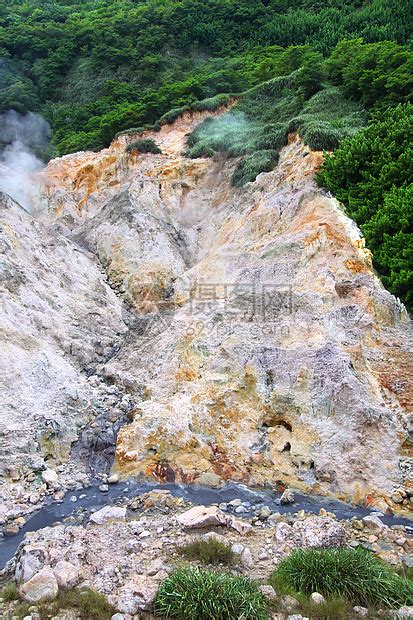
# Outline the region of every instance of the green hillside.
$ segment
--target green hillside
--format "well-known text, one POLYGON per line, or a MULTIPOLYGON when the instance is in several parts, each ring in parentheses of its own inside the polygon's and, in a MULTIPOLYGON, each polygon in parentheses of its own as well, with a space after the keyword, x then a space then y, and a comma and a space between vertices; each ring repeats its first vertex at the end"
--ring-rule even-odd
POLYGON ((411 306, 413 302, 411 143, 413 54, 411 44, 413 7, 410 0, 343 0, 113 0, 0 0, 0 110, 37 111, 50 121, 53 131, 52 142, 55 155, 107 146, 116 133, 159 121, 169 122, 186 107, 211 108, 229 99, 224 94, 238 94, 238 102, 232 113, 203 124, 188 138, 188 157, 211 156, 217 150, 240 158, 233 179, 235 187, 255 179, 257 174, 276 165, 279 150, 285 143, 289 132, 296 130, 311 148, 334 150, 319 175, 319 182, 341 199, 363 230, 386 286, 411 306))

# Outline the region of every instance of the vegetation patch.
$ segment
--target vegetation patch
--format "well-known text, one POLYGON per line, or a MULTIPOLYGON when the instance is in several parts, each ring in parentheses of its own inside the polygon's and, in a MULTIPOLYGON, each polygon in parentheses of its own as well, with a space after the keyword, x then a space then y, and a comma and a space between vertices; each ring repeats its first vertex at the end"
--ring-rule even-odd
POLYGON ((141 139, 131 143, 126 147, 126 151, 129 152, 138 151, 142 153, 162 154, 162 152, 158 145, 151 139, 141 139))
POLYGON ((156 597, 154 606, 156 616, 189 620, 236 620, 242 616, 249 620, 267 620, 268 614, 266 600, 259 590, 255 583, 245 577, 237 576, 190 567, 177 570, 161 584, 156 597))
MULTIPOLYGON (((367 121, 367 114, 359 104, 346 100, 338 88, 326 85, 322 81, 325 76, 322 62, 318 55, 313 54, 313 65, 305 64, 311 56, 307 50, 308 58, 301 67, 292 71, 289 75, 276 77, 251 89, 240 96, 238 104, 229 112, 216 118, 209 118, 200 123, 188 137, 188 149, 185 154, 189 157, 209 157, 216 152, 224 152, 230 157, 246 156, 237 166, 232 179, 233 186, 241 186, 250 181, 254 180, 259 173, 272 170, 278 159, 278 151, 287 144, 289 132, 298 132, 305 143, 315 150, 335 149, 344 138, 354 135, 367 121)), ((293 57, 288 68, 293 68, 298 61, 293 57)))
POLYGON ((318 592, 326 597, 343 598, 351 603, 365 606, 372 605, 378 605, 394 608, 413 604, 413 583, 407 579, 397 574, 392 568, 376 558, 369 552, 362 548, 350 549, 324 549, 294 550, 279 566, 272 576, 270 581, 273 586, 278 589, 284 585, 295 591, 309 595, 313 592, 318 592))
POLYGON ((413 158, 413 104, 400 104, 373 117, 368 126, 351 138, 344 141, 334 153, 326 156, 323 166, 317 177, 319 184, 332 192, 346 206, 347 212, 359 225, 365 237, 367 245, 373 252, 374 265, 382 276, 383 283, 394 294, 401 298, 409 309, 413 308, 413 210, 412 162, 413 158))
POLYGON ((188 560, 198 561, 203 563, 212 565, 217 564, 223 564, 228 565, 232 564, 234 557, 231 546, 218 540, 213 537, 206 539, 196 539, 189 543, 178 547, 178 553, 188 560))
POLYGON ((0 596, 5 602, 9 602, 20 599, 19 592, 18 588, 15 582, 10 582, 5 585, 1 591, 0 596))

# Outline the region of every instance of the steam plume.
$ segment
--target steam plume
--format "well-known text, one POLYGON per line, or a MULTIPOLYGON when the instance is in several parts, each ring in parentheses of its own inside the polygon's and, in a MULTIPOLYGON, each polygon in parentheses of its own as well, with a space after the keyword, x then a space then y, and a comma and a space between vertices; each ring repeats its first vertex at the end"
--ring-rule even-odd
POLYGON ((49 124, 40 116, 33 113, 21 114, 11 109, 0 116, 0 141, 2 149, 0 155, 0 189, 8 194, 18 202, 24 209, 31 211, 33 204, 33 198, 36 188, 32 175, 43 168, 44 164, 39 157, 46 149, 49 143, 51 132, 49 124))

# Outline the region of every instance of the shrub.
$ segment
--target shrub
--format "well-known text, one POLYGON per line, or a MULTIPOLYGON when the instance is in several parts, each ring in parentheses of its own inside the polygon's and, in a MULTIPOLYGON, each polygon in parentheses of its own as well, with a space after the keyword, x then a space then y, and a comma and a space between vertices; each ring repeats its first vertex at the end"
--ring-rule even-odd
POLYGON ((194 540, 191 542, 178 548, 178 552, 185 558, 189 560, 196 560, 206 564, 224 564, 229 565, 233 562, 234 556, 231 546, 220 541, 213 537, 206 540, 198 539, 194 540))
POLYGON ((212 157, 214 154, 214 150, 209 146, 202 143, 199 143, 194 146, 185 152, 185 156, 189 158, 193 158, 212 157))
POLYGON ((339 142, 342 137, 341 133, 328 122, 318 121, 307 123, 300 132, 300 134, 304 142, 313 150, 333 150, 339 146, 339 142))
POLYGON ((254 181, 258 174, 262 172, 268 172, 272 170, 278 161, 278 153, 274 150, 261 150, 248 155, 238 164, 233 173, 231 181, 234 186, 240 187, 249 182, 254 181))
POLYGON ((268 617, 266 601, 256 585, 247 578, 239 576, 235 577, 227 574, 203 570, 192 567, 177 570, 160 585, 154 604, 156 616, 189 620, 236 620, 243 615, 248 620, 266 620, 268 617))
POLYGON ((272 576, 271 580, 275 587, 282 582, 297 591, 309 594, 315 591, 319 592, 326 597, 343 597, 354 604, 368 605, 375 604, 398 608, 403 605, 413 604, 413 583, 397 574, 394 570, 373 556, 363 548, 351 549, 343 549, 311 549, 307 550, 299 549, 292 552, 279 566, 272 576))
POLYGON ((126 148, 126 152, 138 151, 142 153, 162 154, 161 150, 155 142, 151 139, 143 139, 132 142, 126 148))

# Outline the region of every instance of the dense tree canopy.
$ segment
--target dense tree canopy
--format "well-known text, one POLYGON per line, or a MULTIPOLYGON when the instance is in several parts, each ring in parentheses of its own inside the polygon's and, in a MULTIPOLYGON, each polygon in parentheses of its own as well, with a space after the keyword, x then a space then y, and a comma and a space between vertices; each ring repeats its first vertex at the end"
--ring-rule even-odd
POLYGON ((406 301, 409 306, 413 308, 413 104, 401 104, 395 108, 390 108, 381 114, 377 114, 366 128, 358 132, 353 138, 343 141, 339 149, 327 156, 319 178, 320 182, 335 194, 337 198, 345 204, 348 212, 360 225, 368 245, 373 252, 374 262, 389 290, 406 301))
POLYGON ((0 110, 35 111, 44 115, 52 125, 55 154, 63 154, 79 150, 98 149, 108 145, 116 133, 136 126, 171 121, 185 108, 212 109, 229 98, 224 94, 239 94, 236 123, 221 117, 210 124, 206 133, 201 125, 189 138, 187 155, 194 157, 209 156, 219 149, 234 157, 241 157, 232 182, 238 186, 254 179, 257 174, 276 165, 279 150, 290 131, 297 131, 311 148, 337 150, 327 157, 318 181, 337 195, 361 226, 385 285, 413 307, 412 262, 411 110, 413 65, 411 0, 199 0, 0 0, 0 110))
MULTIPOLYGON (((100 148, 108 143, 115 133, 129 126, 152 122, 170 109, 223 92, 240 92, 266 79, 292 71, 279 60, 280 47, 307 45, 326 57, 341 40, 361 38, 368 43, 392 41, 402 45, 409 41, 409 0, 373 0, 366 2, 359 0, 134 0, 0 0, 0 111, 9 108, 40 111, 51 120, 54 130, 54 142, 59 153, 88 148, 100 148)), ((359 57, 349 75, 343 76, 338 65, 341 54, 340 49, 333 60, 332 68, 338 84, 344 80, 349 93, 356 94, 368 106, 370 94, 365 92, 364 76, 353 78, 361 62, 371 62, 359 57)), ((403 64, 398 47, 394 42, 393 62, 403 64)), ((387 48, 378 48, 377 55, 386 58, 389 52, 387 48)), ((387 88, 393 92, 392 77, 388 75, 387 88)))

